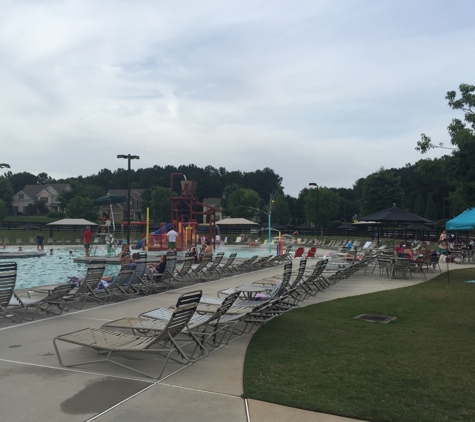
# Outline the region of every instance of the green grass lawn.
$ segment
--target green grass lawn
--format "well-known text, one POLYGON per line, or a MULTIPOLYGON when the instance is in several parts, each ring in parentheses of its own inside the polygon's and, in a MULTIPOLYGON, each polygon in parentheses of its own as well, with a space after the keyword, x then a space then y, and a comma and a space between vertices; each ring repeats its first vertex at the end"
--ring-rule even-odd
POLYGON ((475 285, 463 282, 475 278, 475 268, 451 271, 448 285, 444 274, 434 279, 412 287, 335 300, 297 309, 272 320, 260 329, 252 339, 246 355, 244 371, 244 389, 246 397, 299 408, 373 421, 475 421, 475 285), (362 313, 395 316, 396 320, 387 324, 370 323, 352 318, 362 313))
MULTIPOLYGON (((29 244, 29 238, 33 238, 35 243, 34 244, 36 247, 36 238, 40 231, 38 230, 10 230, 2 229, 0 232, 0 241, 8 237, 9 242, 7 246, 11 247, 16 245, 16 240, 19 239, 22 241, 22 245, 24 246, 29 244)), ((76 232, 72 231, 67 231, 63 230, 58 232, 59 231, 54 230, 53 235, 53 239, 55 242, 59 240, 65 241, 70 240, 73 244, 77 238, 81 239, 81 246, 82 244, 83 232, 79 228, 76 232)), ((45 227, 44 226, 42 233, 45 238, 45 244, 50 235, 50 229, 45 227)))

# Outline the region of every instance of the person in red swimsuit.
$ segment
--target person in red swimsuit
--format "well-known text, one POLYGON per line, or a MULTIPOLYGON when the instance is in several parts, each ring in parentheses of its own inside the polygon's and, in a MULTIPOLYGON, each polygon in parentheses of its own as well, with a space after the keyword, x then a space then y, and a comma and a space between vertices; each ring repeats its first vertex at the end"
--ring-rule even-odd
POLYGON ((90 226, 87 226, 85 231, 83 235, 85 252, 85 256, 87 257, 91 256, 89 254, 90 245, 93 234, 90 228, 90 226))

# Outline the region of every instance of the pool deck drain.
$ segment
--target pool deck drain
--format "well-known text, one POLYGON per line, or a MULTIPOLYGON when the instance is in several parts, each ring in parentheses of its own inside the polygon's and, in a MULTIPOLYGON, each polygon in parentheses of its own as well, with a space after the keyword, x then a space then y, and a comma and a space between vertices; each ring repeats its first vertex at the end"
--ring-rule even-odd
POLYGON ((371 322, 388 323, 396 319, 398 317, 386 316, 379 315, 365 314, 361 314, 353 318, 355 319, 359 319, 363 320, 367 322, 371 322))

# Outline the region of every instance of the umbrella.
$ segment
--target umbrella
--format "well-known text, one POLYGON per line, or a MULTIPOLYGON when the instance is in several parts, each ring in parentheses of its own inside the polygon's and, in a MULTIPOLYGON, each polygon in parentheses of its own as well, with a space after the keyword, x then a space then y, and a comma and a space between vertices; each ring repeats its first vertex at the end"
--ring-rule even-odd
POLYGON ((98 205, 100 206, 104 205, 115 204, 125 202, 127 197, 124 195, 107 195, 102 197, 101 197, 94 200, 94 205, 98 205))
POLYGON ((18 229, 29 230, 37 230, 40 228, 34 224, 28 223, 24 225, 18 228, 18 229))

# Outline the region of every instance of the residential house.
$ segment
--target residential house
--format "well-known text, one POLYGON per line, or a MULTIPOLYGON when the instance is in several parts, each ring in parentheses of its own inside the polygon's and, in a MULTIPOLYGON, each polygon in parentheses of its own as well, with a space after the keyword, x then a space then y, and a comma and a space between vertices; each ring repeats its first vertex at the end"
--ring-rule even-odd
POLYGON ((13 196, 12 207, 14 214, 24 213, 29 204, 33 204, 37 201, 42 200, 45 204, 48 211, 64 211, 60 206, 58 199, 58 195, 64 190, 71 190, 69 183, 49 183, 51 184, 37 185, 27 185, 13 196))
MULTIPOLYGON (((220 211, 216 211, 215 215, 216 221, 223 219, 222 209, 221 211, 220 204, 221 198, 204 198, 203 200, 203 204, 210 205, 208 206, 216 208, 220 211)), ((203 223, 205 224, 209 223, 208 220, 208 215, 204 214, 203 217, 203 223)), ((207 212, 209 209, 209 207, 203 206, 203 212, 207 212)))

